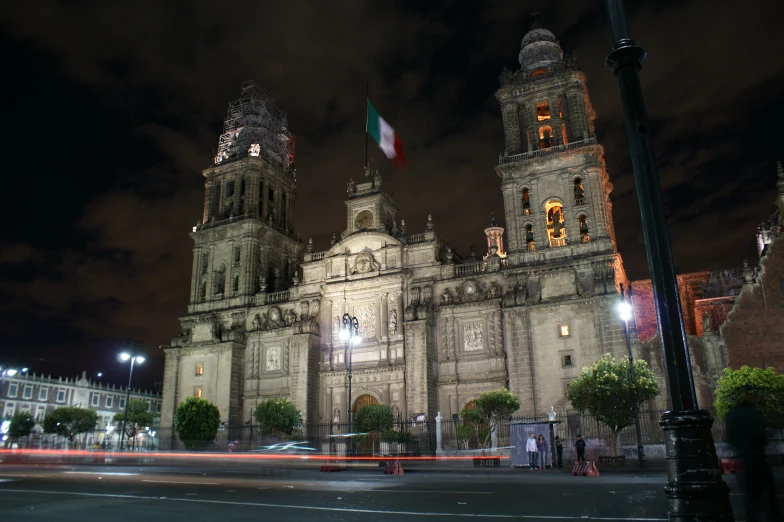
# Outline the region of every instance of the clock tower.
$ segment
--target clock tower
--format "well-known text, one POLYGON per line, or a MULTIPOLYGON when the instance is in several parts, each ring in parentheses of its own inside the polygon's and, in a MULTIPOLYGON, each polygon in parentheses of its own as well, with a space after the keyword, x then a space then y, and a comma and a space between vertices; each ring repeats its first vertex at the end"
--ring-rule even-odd
POLYGON ((378 171, 372 171, 370 167, 365 166, 364 181, 358 182, 350 180, 347 186, 348 200, 345 202, 347 206, 347 228, 342 234, 343 239, 354 233, 366 231, 380 231, 390 233, 396 226, 395 221, 398 213, 398 209, 393 197, 381 190, 382 179, 378 171))

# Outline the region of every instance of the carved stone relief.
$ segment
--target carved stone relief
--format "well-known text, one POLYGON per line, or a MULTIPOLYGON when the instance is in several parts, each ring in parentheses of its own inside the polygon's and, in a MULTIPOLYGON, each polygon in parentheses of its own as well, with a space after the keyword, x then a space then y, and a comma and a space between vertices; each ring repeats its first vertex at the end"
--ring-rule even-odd
POLYGON ((468 352, 481 350, 484 348, 483 339, 483 331, 482 324, 478 322, 464 324, 463 331, 464 347, 464 351, 468 352))
POLYGON ((281 370, 281 349, 278 347, 272 347, 266 349, 266 360, 265 371, 277 371, 281 370))
POLYGON ((360 336, 365 339, 371 339, 376 337, 377 333, 376 307, 372 304, 357 306, 354 310, 355 315, 359 323, 359 328, 360 336))

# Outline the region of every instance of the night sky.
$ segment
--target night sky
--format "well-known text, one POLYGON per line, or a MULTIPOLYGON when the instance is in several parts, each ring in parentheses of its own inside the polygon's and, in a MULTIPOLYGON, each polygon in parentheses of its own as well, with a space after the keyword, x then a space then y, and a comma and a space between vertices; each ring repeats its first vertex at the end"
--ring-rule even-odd
MULTIPOLYGON (((483 231, 493 211, 503 220, 500 180, 493 170, 503 142, 500 111, 493 96, 503 66, 516 70, 520 41, 531 25, 532 1, 344 2, 61 2, 5 2, 0 9, 0 55, 4 64, 2 230, 0 234, 0 365, 17 364, 54 375, 105 372, 102 380, 122 384, 128 369, 115 358, 129 336, 144 341, 150 361, 135 372, 135 384, 149 386, 162 379, 162 352, 157 349, 180 331, 177 318, 186 314, 191 270, 191 227, 202 217, 203 169, 211 164, 228 102, 238 97, 242 80, 254 79, 274 95, 297 139, 298 194, 294 228, 319 251, 327 249, 332 234, 345 228, 345 182, 363 176, 365 83, 376 108, 395 128, 406 146, 409 167, 398 174, 371 141, 370 156, 396 198, 409 232, 422 232, 429 212, 441 237, 464 256, 473 242, 483 254, 483 231)), ((678 272, 731 268, 755 259, 754 236, 757 224, 773 211, 776 160, 782 156, 784 13, 782 0, 628 1, 631 34, 648 53, 641 76, 668 214, 678 272)), ((597 112, 596 131, 606 150, 618 244, 630 279, 648 277, 617 81, 603 61, 612 44, 600 0, 539 1, 542 24, 556 34, 566 52, 578 55, 597 112)))

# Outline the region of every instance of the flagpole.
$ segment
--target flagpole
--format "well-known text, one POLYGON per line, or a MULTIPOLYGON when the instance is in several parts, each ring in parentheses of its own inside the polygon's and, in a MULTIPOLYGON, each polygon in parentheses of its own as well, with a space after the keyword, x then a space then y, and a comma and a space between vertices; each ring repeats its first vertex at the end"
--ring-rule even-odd
POLYGON ((368 160, 368 136, 367 132, 368 118, 368 112, 369 90, 369 84, 370 83, 366 82, 366 102, 365 106, 366 110, 366 127, 364 135, 365 139, 365 164, 366 168, 369 165, 368 160))

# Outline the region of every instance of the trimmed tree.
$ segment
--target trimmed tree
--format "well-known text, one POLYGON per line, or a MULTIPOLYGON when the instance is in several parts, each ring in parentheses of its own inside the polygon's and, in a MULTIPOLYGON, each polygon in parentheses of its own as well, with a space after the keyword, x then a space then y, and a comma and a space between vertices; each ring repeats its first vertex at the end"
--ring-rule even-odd
POLYGON ((784 428, 784 375, 780 375, 772 368, 763 369, 744 366, 737 370, 725 368, 718 382, 714 407, 717 416, 720 420, 724 421, 731 410, 738 405, 748 394, 756 397, 756 406, 764 417, 768 426, 774 428, 784 428))
POLYGON ((260 402, 257 406, 254 413, 254 417, 259 426, 258 431, 263 435, 268 435, 281 437, 288 436, 294 433, 300 425, 302 421, 302 413, 298 410, 293 402, 284 398, 274 398, 260 402))
POLYGON ((378 404, 367 405, 359 409, 354 415, 354 425, 356 430, 362 432, 375 432, 380 433, 392 429, 394 422, 394 414, 389 406, 378 404))
POLYGON ((634 360, 634 381, 632 381, 629 360, 626 356, 617 360, 610 354, 604 354, 593 366, 583 368, 580 376, 568 385, 567 396, 575 408, 582 412, 588 412, 600 422, 608 426, 612 431, 610 446, 611 456, 616 456, 618 433, 635 422, 635 408, 644 402, 655 398, 660 392, 656 379, 644 360, 634 360))
POLYGON ((474 401, 476 406, 473 413, 466 412, 470 416, 478 416, 481 421, 472 423, 476 426, 477 432, 477 436, 479 436, 482 422, 486 422, 489 427, 482 443, 482 447, 487 447, 491 439, 492 434, 497 430, 498 424, 502 420, 507 419, 516 411, 520 408, 520 402, 518 397, 505 388, 487 392, 479 395, 474 401))
MULTIPOLYGON (((367 432, 370 445, 374 454, 376 450, 376 444, 380 434, 386 433, 387 440, 393 436, 389 433, 393 428, 394 424, 394 413, 390 407, 382 404, 372 404, 361 407, 354 415, 354 426, 357 431, 362 432, 367 432)), ((352 443, 359 445, 365 440, 364 437, 354 437, 352 443)))
POLYGON ((179 405, 176 411, 174 421, 174 430, 187 450, 203 450, 215 441, 220 424, 220 415, 219 410, 216 406, 205 399, 191 396, 179 405))
POLYGON ((35 421, 29 411, 21 411, 13 414, 10 419, 8 430, 8 435, 10 438, 17 439, 29 436, 35 425, 35 421))
POLYGON ((125 421, 125 428, 126 436, 129 441, 133 440, 135 443, 135 438, 144 428, 152 426, 155 421, 156 415, 149 410, 149 405, 146 401, 138 399, 134 399, 129 401, 127 410, 128 414, 127 419, 124 412, 117 413, 113 419, 121 428, 124 419, 125 421))
POLYGON ((73 444, 74 438, 80 434, 94 430, 98 417, 96 412, 92 410, 74 407, 62 407, 54 410, 45 416, 43 425, 44 431, 48 433, 64 437, 69 441, 69 446, 73 444))

